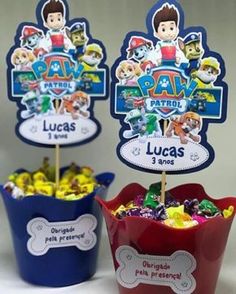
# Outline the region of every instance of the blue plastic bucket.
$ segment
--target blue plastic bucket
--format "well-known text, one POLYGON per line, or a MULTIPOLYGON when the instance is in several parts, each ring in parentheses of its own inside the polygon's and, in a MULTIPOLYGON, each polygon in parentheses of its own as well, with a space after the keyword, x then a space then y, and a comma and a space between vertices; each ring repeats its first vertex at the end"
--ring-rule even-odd
POLYGON ((102 222, 102 217, 98 205, 94 199, 97 194, 105 200, 109 186, 114 179, 114 174, 110 173, 104 173, 95 177, 101 185, 97 190, 84 198, 76 201, 65 201, 43 196, 37 196, 27 197, 22 200, 15 200, 1 185, 0 190, 3 197, 9 220, 19 272, 22 278, 29 283, 53 287, 58 287, 67 286, 83 282, 90 278, 95 274, 97 261, 102 222))

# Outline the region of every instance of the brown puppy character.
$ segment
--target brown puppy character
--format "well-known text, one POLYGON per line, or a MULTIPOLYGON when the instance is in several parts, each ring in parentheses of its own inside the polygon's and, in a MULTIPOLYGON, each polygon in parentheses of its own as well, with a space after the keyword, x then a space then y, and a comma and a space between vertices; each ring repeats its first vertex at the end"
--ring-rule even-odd
POLYGON ((179 38, 178 40, 178 44, 180 49, 183 53, 185 57, 188 61, 188 66, 185 70, 185 73, 189 76, 190 74, 198 69, 200 65, 200 59, 204 52, 203 47, 202 49, 201 33, 197 33, 193 32, 189 34, 183 39, 179 38))
POLYGON ((70 113, 73 119, 78 119, 80 115, 86 118, 90 117, 89 116, 89 113, 90 112, 83 110, 88 108, 90 104, 90 100, 89 96, 85 93, 81 91, 77 91, 70 96, 67 96, 63 98, 63 101, 60 110, 60 114, 64 114, 65 110, 68 113, 70 113))
POLYGON ((137 78, 141 75, 142 71, 141 70, 140 65, 130 60, 125 60, 121 62, 120 63, 116 70, 116 75, 122 85, 130 86, 134 86, 137 85, 137 78))
POLYGON ((18 48, 16 49, 15 49, 11 57, 11 61, 14 66, 15 66, 16 70, 23 70, 21 71, 31 70, 31 66, 33 62, 34 62, 36 58, 34 54, 30 51, 24 48, 18 48))
POLYGON ((84 53, 86 44, 88 40, 87 35, 86 37, 85 24, 83 23, 75 23, 70 29, 66 28, 65 30, 68 38, 70 39, 72 43, 75 47, 76 48, 75 52, 73 56, 75 60, 78 60, 84 53))
POLYGON ((201 139, 202 138, 198 135, 197 135, 201 128, 201 117, 196 113, 192 112, 188 112, 178 117, 180 118, 173 118, 170 123, 166 132, 166 136, 171 138, 173 134, 179 137, 182 144, 187 144, 188 142, 188 138, 192 139, 194 142, 199 143, 201 139))

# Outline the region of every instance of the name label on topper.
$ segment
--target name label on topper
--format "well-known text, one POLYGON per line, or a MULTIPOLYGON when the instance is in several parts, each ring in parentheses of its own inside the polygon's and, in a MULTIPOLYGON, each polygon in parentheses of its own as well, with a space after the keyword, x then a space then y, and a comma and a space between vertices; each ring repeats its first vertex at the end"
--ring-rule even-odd
POLYGON ((30 119, 24 121, 20 126, 19 131, 22 136, 23 137, 30 141, 42 144, 53 145, 58 144, 62 145, 69 141, 71 144, 81 142, 92 137, 97 131, 97 125, 93 121, 89 119, 85 119, 81 117, 77 120, 73 120, 70 115, 56 115, 52 116, 48 116, 37 118, 34 117, 30 119))
POLYGON ((91 250, 95 246, 97 242, 97 237, 94 231, 97 226, 97 219, 93 215, 89 214, 84 214, 74 221, 60 222, 49 222, 43 218, 35 218, 30 221, 27 225, 27 233, 31 236, 27 244, 27 249, 32 255, 39 256, 45 255, 49 249, 54 248, 66 247, 75 246, 80 250, 85 251, 91 250))
POLYGON ((175 171, 191 169, 199 166, 203 164, 207 161, 209 157, 209 153, 206 148, 199 144, 190 141, 186 144, 181 144, 178 138, 169 138, 167 141, 165 137, 161 137, 157 138, 148 138, 144 141, 142 141, 138 138, 129 141, 121 147, 121 156, 128 162, 136 166, 150 170, 159 171, 175 171))
POLYGON ((116 259, 119 264, 116 274, 117 280, 121 286, 131 289, 137 287, 140 283, 144 284, 165 286, 169 286, 177 294, 192 294, 196 287, 196 282, 192 274, 196 268, 196 260, 189 252, 183 251, 177 251, 170 256, 163 256, 141 255, 134 248, 127 246, 120 246, 116 252, 116 259))

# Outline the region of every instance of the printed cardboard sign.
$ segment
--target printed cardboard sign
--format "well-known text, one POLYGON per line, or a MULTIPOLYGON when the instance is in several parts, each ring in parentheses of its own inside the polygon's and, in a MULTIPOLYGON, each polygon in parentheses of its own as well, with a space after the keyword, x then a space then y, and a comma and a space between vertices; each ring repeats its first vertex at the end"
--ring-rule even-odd
POLYGON ((170 173, 187 173, 203 169, 210 165, 214 159, 214 151, 209 142, 211 138, 207 136, 208 123, 222 123, 226 118, 227 96, 227 85, 222 81, 225 74, 224 62, 220 55, 210 50, 207 44, 207 34, 204 28, 200 27, 184 28, 184 14, 178 2, 173 0, 165 1, 161 0, 151 9, 147 17, 147 33, 133 31, 127 34, 121 49, 121 55, 116 61, 112 69, 112 89, 111 112, 113 117, 120 120, 121 126, 120 137, 121 141, 118 146, 117 153, 121 161, 133 168, 155 173, 166 171, 170 173))
POLYGON ((31 220, 27 225, 27 233, 31 236, 27 244, 28 251, 33 255, 37 256, 41 256, 46 254, 50 248, 59 248, 63 247, 76 246, 79 250, 86 251, 90 250, 96 245, 97 241, 97 237, 94 231, 97 226, 97 219, 93 215, 89 214, 81 215, 76 221, 57 222, 49 223, 46 219, 42 218, 36 218, 31 220))
POLYGON ((193 293, 196 287, 196 281, 192 274, 196 268, 196 260, 191 254, 185 251, 178 251, 170 256, 162 256, 140 255, 134 248, 127 246, 120 246, 116 252, 116 259, 119 265, 116 274, 119 284, 126 288, 132 289, 136 287, 140 284, 158 285, 170 287, 176 294, 189 294, 193 293))
POLYGON ((40 0, 36 13, 38 23, 23 23, 19 25, 15 39, 15 44, 11 49, 7 57, 8 67, 8 90, 10 99, 16 102, 19 109, 17 114, 18 122, 16 129, 16 133, 21 140, 33 145, 53 146, 57 144, 64 145, 78 145, 93 140, 100 132, 101 128, 99 122, 93 117, 93 108, 95 99, 105 99, 108 94, 108 69, 105 64, 106 54, 103 44, 99 41, 92 39, 89 29, 89 24, 85 18, 69 20, 69 9, 65 0, 40 0))

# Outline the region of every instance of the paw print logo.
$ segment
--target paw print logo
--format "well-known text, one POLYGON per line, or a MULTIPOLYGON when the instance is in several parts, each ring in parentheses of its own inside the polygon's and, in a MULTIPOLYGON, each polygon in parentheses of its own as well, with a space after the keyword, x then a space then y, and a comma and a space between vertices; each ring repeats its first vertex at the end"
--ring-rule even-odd
POLYGON ((55 72, 58 72, 60 68, 60 65, 56 63, 51 65, 51 69, 55 72))
POLYGON ((164 80, 160 81, 160 84, 162 88, 167 88, 169 85, 170 84, 168 80, 166 79, 162 79, 164 80))
POLYGON ((188 282, 185 281, 181 283, 181 284, 183 288, 187 288, 188 286, 188 282))
POLYGON ((38 225, 37 228, 38 231, 42 231, 43 227, 42 225, 38 225))
POLYGON ((132 151, 132 154, 135 156, 139 156, 141 151, 141 149, 137 147, 134 147, 132 151))
POLYGON ((30 132, 34 134, 35 133, 36 133, 38 129, 36 128, 38 127, 33 125, 30 129, 30 132))
POLYGON ((127 260, 130 260, 128 261, 132 260, 132 255, 128 255, 126 256, 127 260))
POLYGON ((82 135, 83 134, 87 134, 89 131, 90 130, 86 127, 83 127, 81 130, 82 135))
POLYGON ((190 155, 190 159, 195 162, 195 161, 199 160, 199 156, 198 153, 191 153, 190 155))

